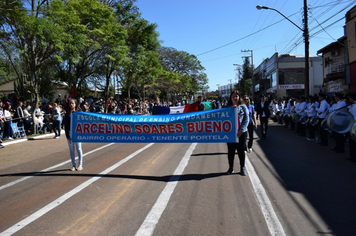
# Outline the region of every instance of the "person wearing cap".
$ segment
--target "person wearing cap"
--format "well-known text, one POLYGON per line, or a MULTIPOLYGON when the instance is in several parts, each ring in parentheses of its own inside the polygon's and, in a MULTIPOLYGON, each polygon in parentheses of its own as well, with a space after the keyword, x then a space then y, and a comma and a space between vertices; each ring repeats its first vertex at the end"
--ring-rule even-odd
MULTIPOLYGON (((354 140, 351 136, 349 139, 349 152, 350 156, 344 159, 349 160, 353 162, 356 163, 356 140, 354 140)), ((356 93, 354 92, 348 94, 348 98, 351 105, 348 108, 349 112, 353 115, 355 122, 356 120, 356 93)))
POLYGON ((270 111, 264 95, 262 94, 260 97, 261 102, 257 102, 255 109, 257 114, 256 118, 257 120, 260 119, 261 132, 262 136, 262 140, 264 140, 266 138, 268 126, 268 119, 270 115, 270 111))
POLYGON ((324 119, 325 119, 327 114, 326 114, 330 107, 326 100, 326 96, 324 93, 320 93, 319 96, 320 106, 319 108, 314 106, 315 109, 317 113, 318 119, 319 117, 318 125, 320 137, 321 142, 320 143, 321 146, 327 146, 328 144, 328 142, 327 131, 322 128, 321 124, 324 119))
MULTIPOLYGON (((334 148, 332 150, 336 152, 337 153, 344 153, 344 145, 345 139, 344 134, 333 131, 333 136, 335 140, 336 144, 334 148)), ((345 101, 343 99, 343 94, 339 93, 335 93, 334 97, 335 99, 335 105, 333 111, 343 110, 346 111, 347 105, 345 101)))

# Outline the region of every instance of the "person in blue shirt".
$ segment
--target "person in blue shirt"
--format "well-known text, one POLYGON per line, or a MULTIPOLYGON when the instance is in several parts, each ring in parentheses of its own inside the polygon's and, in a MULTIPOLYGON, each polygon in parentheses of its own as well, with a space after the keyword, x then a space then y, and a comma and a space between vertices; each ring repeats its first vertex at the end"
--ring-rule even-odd
POLYGON ((240 163, 240 173, 243 177, 247 175, 245 167, 245 154, 247 135, 247 129, 249 122, 249 112, 246 106, 242 102, 242 100, 239 91, 236 90, 231 93, 226 107, 233 107, 238 109, 238 115, 240 126, 237 135, 238 139, 239 139, 237 143, 227 143, 228 151, 228 158, 229 168, 226 174, 232 174, 234 171, 234 161, 236 150, 237 150, 240 163))
POLYGON ((243 98, 245 104, 249 111, 249 117, 248 132, 248 136, 249 138, 246 151, 249 153, 252 151, 253 139, 253 130, 257 128, 256 115, 255 111, 254 106, 250 104, 250 100, 248 96, 245 96, 244 99, 243 98))

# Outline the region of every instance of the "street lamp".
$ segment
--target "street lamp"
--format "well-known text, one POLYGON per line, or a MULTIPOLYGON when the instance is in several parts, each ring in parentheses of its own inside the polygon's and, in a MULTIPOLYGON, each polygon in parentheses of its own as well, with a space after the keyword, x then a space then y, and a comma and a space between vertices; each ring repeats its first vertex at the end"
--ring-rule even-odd
POLYGON ((296 24, 283 14, 277 10, 273 8, 266 7, 266 6, 257 5, 256 8, 259 10, 263 9, 272 10, 277 12, 303 32, 304 39, 305 45, 305 66, 304 85, 304 95, 307 96, 309 95, 309 80, 310 82, 309 75, 309 39, 308 20, 307 0, 304 0, 304 29, 303 29, 296 24))

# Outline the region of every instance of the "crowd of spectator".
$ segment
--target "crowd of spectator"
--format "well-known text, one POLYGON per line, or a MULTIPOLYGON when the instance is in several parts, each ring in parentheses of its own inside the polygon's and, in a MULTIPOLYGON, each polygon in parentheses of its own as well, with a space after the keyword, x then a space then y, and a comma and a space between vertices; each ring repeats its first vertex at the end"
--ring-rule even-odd
MULTIPOLYGON (((33 103, 25 101, 13 93, 0 99, 0 145, 3 140, 11 140, 15 138, 21 138, 33 133, 33 126, 35 125, 37 134, 48 133, 54 132, 54 138, 60 138, 61 129, 63 129, 63 117, 66 112, 69 100, 72 98, 66 95, 63 98, 60 93, 55 99, 47 99, 46 95, 40 99, 38 107, 33 103), (13 129, 12 124, 16 124, 19 132, 15 134, 13 129), (36 114, 32 117, 33 112, 36 114)), ((155 106, 183 106, 195 101, 183 100, 177 100, 173 103, 169 101, 162 101, 159 99, 148 99, 144 101, 137 99, 131 99, 131 100, 111 98, 106 101, 102 98, 86 97, 80 97, 77 99, 80 106, 80 110, 86 112, 137 115, 155 115, 155 106)), ((210 100, 213 109, 221 108, 227 101, 210 100)), ((204 101, 200 95, 199 102, 204 101)))

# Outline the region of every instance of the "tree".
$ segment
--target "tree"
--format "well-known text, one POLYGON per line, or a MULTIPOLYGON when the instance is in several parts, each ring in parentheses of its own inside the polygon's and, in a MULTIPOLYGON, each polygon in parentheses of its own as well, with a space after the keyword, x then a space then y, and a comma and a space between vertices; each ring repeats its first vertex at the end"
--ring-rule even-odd
POLYGON ((119 23, 115 17, 113 8, 99 1, 93 0, 84 0, 80 1, 70 0, 65 2, 56 0, 54 6, 58 13, 55 17, 55 21, 64 27, 66 34, 66 39, 62 50, 52 60, 56 66, 57 75, 64 81, 68 83, 70 87, 80 91, 86 83, 86 79, 90 77, 99 77, 110 78, 113 72, 126 54, 127 48, 125 45, 126 31, 119 23))
POLYGON ((180 94, 193 94, 200 90, 201 91, 206 90, 206 85, 208 81, 206 73, 204 73, 205 68, 201 64, 196 56, 183 51, 179 51, 173 48, 163 47, 159 49, 160 55, 160 61, 164 70, 179 75, 178 81, 176 80, 170 80, 172 83, 170 87, 174 89, 173 93, 180 94))
MULTIPOLYGON (((24 76, 29 84, 30 91, 34 96, 35 106, 38 106, 39 96, 39 83, 41 79, 39 75, 42 68, 53 54, 62 47, 62 42, 61 38, 63 34, 63 28, 52 20, 47 1, 36 2, 32 0, 29 5, 24 6, 23 1, 7 1, 3 3, 0 9, 0 46, 3 52, 7 57, 12 66, 17 78, 24 82, 24 76)), ((35 124, 33 128, 34 134, 36 131, 35 124)), ((35 113, 32 114, 34 119, 35 113)))
POLYGON ((242 76, 240 80, 238 85, 235 86, 236 89, 239 89, 241 94, 244 95, 250 95, 250 89, 252 85, 252 77, 253 73, 251 65, 248 57, 245 57, 244 62, 244 63, 242 66, 242 76))
POLYGON ((126 40, 126 44, 129 48, 129 52, 126 59, 121 67, 116 72, 118 79, 118 83, 127 90, 128 100, 130 100, 131 94, 131 89, 135 89, 139 96, 144 100, 145 88, 148 85, 152 84, 160 73, 161 69, 161 66, 159 62, 157 50, 160 46, 158 38, 157 25, 153 24, 142 18, 137 7, 133 6, 135 1, 131 0, 122 0, 117 2, 115 10, 116 16, 120 23, 124 26, 128 33, 128 37, 126 40))

